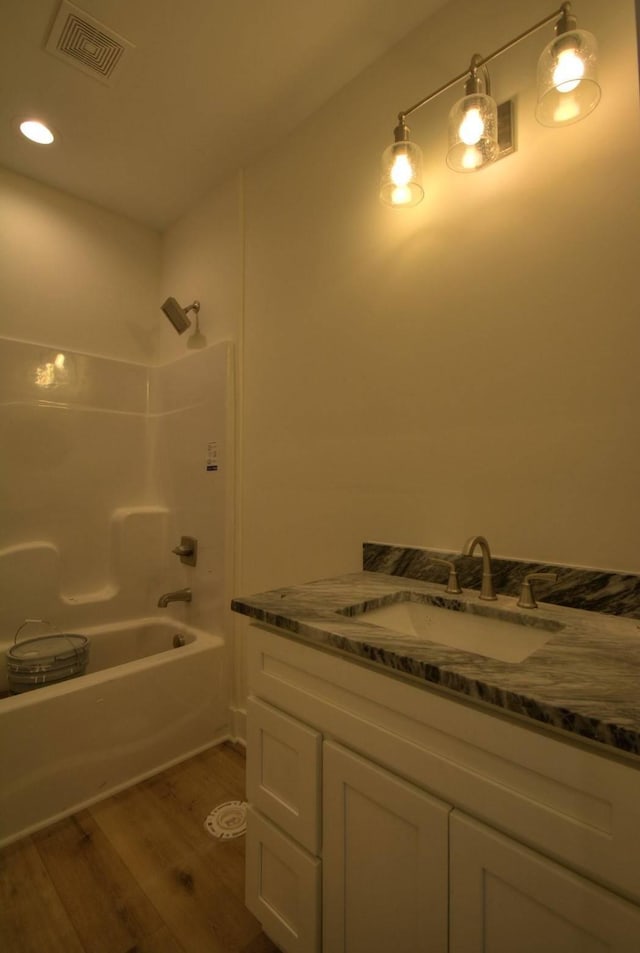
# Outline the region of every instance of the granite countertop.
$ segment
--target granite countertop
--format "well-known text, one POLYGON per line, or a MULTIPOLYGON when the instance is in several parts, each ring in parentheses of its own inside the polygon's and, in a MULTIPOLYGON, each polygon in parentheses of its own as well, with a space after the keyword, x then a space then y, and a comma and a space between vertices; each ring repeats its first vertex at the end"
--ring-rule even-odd
POLYGON ((363 571, 232 600, 232 610, 277 628, 307 644, 353 656, 391 674, 409 675, 427 688, 439 686, 470 699, 498 707, 502 713, 525 717, 573 736, 599 742, 605 751, 640 757, 640 620, 541 603, 536 610, 518 610, 514 597, 499 595, 497 602, 483 603, 483 612, 509 609, 524 616, 535 616, 551 627, 560 622, 564 628, 552 633, 547 642, 522 662, 502 662, 411 635, 403 635, 366 620, 359 612, 396 601, 396 593, 439 600, 456 600, 461 611, 478 604, 478 592, 466 589, 458 596, 445 594, 443 585, 377 572, 363 571))

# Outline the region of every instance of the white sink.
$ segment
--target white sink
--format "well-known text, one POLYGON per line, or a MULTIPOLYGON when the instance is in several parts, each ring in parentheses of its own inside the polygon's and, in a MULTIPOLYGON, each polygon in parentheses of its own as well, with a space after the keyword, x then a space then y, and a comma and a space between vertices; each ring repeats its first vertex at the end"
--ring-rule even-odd
POLYGON ((546 643, 552 635, 565 627, 560 623, 518 611, 511 612, 501 609, 455 601, 444 605, 427 601, 398 601, 391 604, 363 611, 361 616, 362 620, 412 637, 471 652, 500 661, 516 663, 521 662, 546 643))

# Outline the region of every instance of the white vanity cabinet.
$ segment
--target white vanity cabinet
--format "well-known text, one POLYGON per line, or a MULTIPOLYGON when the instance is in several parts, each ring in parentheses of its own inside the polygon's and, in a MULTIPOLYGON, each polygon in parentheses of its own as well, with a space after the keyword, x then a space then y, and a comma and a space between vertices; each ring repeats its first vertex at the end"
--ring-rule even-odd
POLYGON ((577 953, 640 951, 640 770, 439 692, 426 690, 256 625, 248 641, 250 699, 248 704, 247 795, 250 806, 247 835, 247 904, 283 953, 577 953))

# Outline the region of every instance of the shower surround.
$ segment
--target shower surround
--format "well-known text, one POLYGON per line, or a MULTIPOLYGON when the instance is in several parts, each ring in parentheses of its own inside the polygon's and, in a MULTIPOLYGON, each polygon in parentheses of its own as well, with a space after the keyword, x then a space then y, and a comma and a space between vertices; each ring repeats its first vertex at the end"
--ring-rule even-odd
MULTIPOLYGON (((155 607, 160 593, 188 585, 195 591, 191 606, 172 606, 168 614, 206 630, 224 629, 229 546, 227 512, 232 477, 227 468, 230 412, 231 346, 225 342, 160 367, 150 367, 0 338, 0 422, 3 458, 0 480, 0 642, 4 651, 24 618, 47 619, 60 630, 81 631, 83 626, 168 613, 155 607), (170 552, 184 533, 199 539, 198 567, 186 567, 170 552)), ((35 626, 26 636, 41 632, 35 626)))

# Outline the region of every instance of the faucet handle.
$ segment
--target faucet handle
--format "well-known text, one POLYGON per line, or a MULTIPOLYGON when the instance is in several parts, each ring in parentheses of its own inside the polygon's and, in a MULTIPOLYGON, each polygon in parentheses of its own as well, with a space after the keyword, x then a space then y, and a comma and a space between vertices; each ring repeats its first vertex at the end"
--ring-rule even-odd
POLYGON ((196 538, 189 536, 182 536, 180 544, 172 549, 172 553, 178 555, 182 563, 193 566, 197 565, 197 550, 198 546, 196 538))
POLYGON ((557 574, 552 572, 533 572, 525 575, 521 590, 520 597, 517 603, 518 606, 524 608, 537 608, 537 603, 534 596, 532 585, 532 580, 545 580, 554 584, 557 580, 557 574))
POLYGON ((430 557, 430 562, 446 566, 449 570, 448 580, 445 592, 452 594, 459 594, 463 592, 460 586, 455 565, 452 561, 434 557, 430 557))

